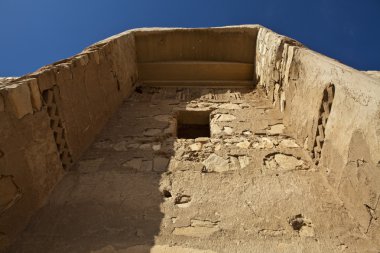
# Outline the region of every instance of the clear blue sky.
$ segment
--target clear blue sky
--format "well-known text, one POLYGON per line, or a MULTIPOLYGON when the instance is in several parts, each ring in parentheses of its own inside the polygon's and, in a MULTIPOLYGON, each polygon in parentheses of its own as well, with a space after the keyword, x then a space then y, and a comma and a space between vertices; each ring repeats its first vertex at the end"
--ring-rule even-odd
POLYGON ((265 0, 261 1, 249 0, 147 0, 47 0, 0 0, 0 76, 19 76, 35 70, 42 66, 76 54, 89 45, 107 37, 131 28, 158 26, 173 27, 202 27, 244 24, 260 24, 280 33, 296 39, 310 48, 361 70, 380 70, 380 0, 265 0))

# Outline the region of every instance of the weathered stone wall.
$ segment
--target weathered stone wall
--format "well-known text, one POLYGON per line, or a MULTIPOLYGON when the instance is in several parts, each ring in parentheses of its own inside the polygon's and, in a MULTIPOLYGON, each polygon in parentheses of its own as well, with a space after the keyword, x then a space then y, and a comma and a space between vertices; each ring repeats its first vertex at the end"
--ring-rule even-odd
POLYGON ((380 98, 380 82, 374 78, 303 47, 298 43, 275 33, 263 27, 258 34, 256 61, 256 72, 259 87, 264 87, 275 106, 279 106, 284 113, 284 123, 293 133, 300 143, 304 143, 304 148, 309 151, 320 168, 326 175, 329 183, 337 190, 342 201, 353 217, 357 219, 361 227, 362 232, 367 233, 375 238, 379 236, 378 225, 374 223, 380 212, 378 206, 380 194, 380 172, 379 168, 380 154, 380 98))
POLYGON ((380 79, 380 71, 362 71, 365 73, 370 76, 374 78, 380 79))
POLYGON ((289 82, 286 91, 287 102, 288 107, 285 111, 285 122, 293 127, 293 130, 305 144, 305 148, 311 151, 318 146, 323 145, 320 160, 320 168, 325 171, 329 182, 338 192, 346 207, 359 222, 363 231, 367 232, 370 228, 370 224, 374 218, 375 214, 380 195, 380 172, 379 168, 380 154, 380 101, 379 97, 380 91, 380 82, 362 73, 323 56, 306 49, 298 49, 294 54, 289 82), (332 101, 332 107, 322 134, 316 139, 317 128, 321 126, 319 119, 321 115, 320 109, 323 98, 323 91, 329 85, 335 85, 335 95, 332 101))
POLYGON ((187 38, 198 29, 190 29, 186 32, 182 29, 143 29, 128 31, 99 42, 73 57, 42 68, 36 72, 15 80, 8 80, 0 82, 0 248, 10 242, 26 225, 30 217, 44 202, 53 188, 64 174, 64 168, 69 168, 91 144, 108 119, 133 89, 138 77, 138 62, 169 60, 233 61, 252 64, 255 69, 252 79, 261 88, 265 89, 274 106, 280 108, 283 113, 285 126, 305 149, 309 151, 333 188, 338 192, 344 206, 359 223, 363 232, 375 238, 379 238, 377 219, 380 215, 379 201, 380 191, 380 80, 355 70, 303 47, 300 43, 259 26, 241 26, 214 29, 212 33, 203 29, 198 40, 212 35, 212 39, 205 44, 195 40, 188 44, 187 38), (214 35, 219 32, 228 35, 226 41, 205 52, 203 50, 214 46, 212 42, 218 41, 214 35), (164 31, 175 39, 167 45, 159 33, 164 31), (236 33, 249 34, 240 41, 229 35, 236 33), (135 35, 144 37, 143 43, 136 46, 135 35), (201 45, 201 51, 191 51, 194 45, 201 45), (161 42, 165 44, 164 51, 159 51, 161 42), (149 34, 156 38, 153 42, 149 40, 149 34), (140 58, 136 56, 136 50, 141 53, 140 58), (185 43, 186 47, 181 49, 181 43, 185 43), (223 47, 231 49, 224 52, 223 47), (210 57, 201 58, 205 54, 210 57), (251 49, 248 42, 252 42, 251 49))
POLYGON ((265 89, 267 94, 272 101, 274 105, 280 107, 281 111, 283 111, 285 104, 285 95, 284 86, 289 78, 289 70, 295 48, 303 47, 300 43, 296 41, 281 35, 279 35, 266 28, 260 28, 257 36, 256 51, 256 68, 255 75, 256 73, 257 86, 265 89))
POLYGON ((0 248, 10 243, 17 234, 24 228, 31 216, 44 202, 57 182, 64 176, 64 168, 68 169, 81 155, 92 142, 109 118, 122 102, 132 91, 137 75, 135 60, 135 53, 134 36, 130 33, 124 33, 111 40, 103 41, 88 48, 78 55, 60 62, 42 68, 31 74, 7 83, 3 82, 0 92, 0 191, 1 198, 0 207, 0 248))

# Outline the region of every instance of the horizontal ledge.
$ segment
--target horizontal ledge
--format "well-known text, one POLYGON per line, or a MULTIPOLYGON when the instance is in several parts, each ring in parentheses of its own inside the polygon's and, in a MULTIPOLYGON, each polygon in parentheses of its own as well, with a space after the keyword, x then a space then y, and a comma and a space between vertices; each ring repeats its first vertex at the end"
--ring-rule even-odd
POLYGON ((218 87, 227 88, 231 87, 234 88, 247 88, 245 87, 253 88, 255 84, 251 81, 230 80, 226 81, 211 80, 190 80, 192 81, 186 80, 145 80, 147 81, 142 81, 140 82, 142 86, 168 87, 211 87, 220 88, 218 87))
POLYGON ((253 65, 253 63, 242 62, 226 61, 199 61, 189 60, 187 61, 162 61, 144 62, 138 62, 137 64, 177 64, 185 64, 183 65, 192 64, 220 64, 218 65, 223 64, 229 65, 233 64, 238 65, 253 65))
POLYGON ((253 79, 254 73, 254 65, 249 63, 230 62, 210 61, 168 61, 164 62, 138 63, 139 80, 147 80, 208 80, 213 81, 217 80, 222 81, 226 80, 237 81, 235 80, 244 81, 249 81, 253 79))

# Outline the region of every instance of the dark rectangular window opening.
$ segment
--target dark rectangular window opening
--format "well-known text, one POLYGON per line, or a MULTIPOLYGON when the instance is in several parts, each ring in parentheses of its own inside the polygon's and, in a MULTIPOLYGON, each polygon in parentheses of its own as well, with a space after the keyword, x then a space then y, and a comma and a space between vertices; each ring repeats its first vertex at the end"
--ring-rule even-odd
POLYGON ((183 139, 194 139, 200 137, 210 137, 210 115, 211 111, 179 111, 177 115, 177 137, 183 139))

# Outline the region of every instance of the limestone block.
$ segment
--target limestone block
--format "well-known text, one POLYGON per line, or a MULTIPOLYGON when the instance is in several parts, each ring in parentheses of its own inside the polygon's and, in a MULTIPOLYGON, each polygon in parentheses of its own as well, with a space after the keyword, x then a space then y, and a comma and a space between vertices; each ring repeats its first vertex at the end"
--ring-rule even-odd
POLYGON ((238 105, 236 104, 223 104, 218 107, 221 109, 234 110, 238 110, 242 108, 238 105))
POLYGON ((147 245, 137 245, 123 249, 118 250, 116 249, 112 246, 109 245, 105 247, 95 251, 91 251, 90 253, 149 253, 179 253, 177 252, 186 253, 217 253, 214 251, 208 250, 204 250, 193 248, 188 248, 180 246, 160 245, 153 245, 155 246, 147 245))
POLYGON ((152 148, 154 151, 159 151, 161 148, 161 144, 159 143, 155 144, 154 145, 153 143, 152 148))
POLYGON ((274 144, 271 139, 270 139, 266 137, 262 137, 262 139, 261 137, 257 143, 256 141, 253 145, 252 144, 253 148, 260 149, 270 149, 274 147, 274 144))
POLYGON ((180 228, 175 228, 173 232, 174 235, 178 235, 192 237, 198 237, 202 238, 203 237, 207 237, 211 235, 219 230, 217 227, 178 227, 180 228))
POLYGON ((157 128, 149 128, 151 129, 147 129, 144 131, 144 135, 147 136, 156 136, 161 134, 162 132, 162 130, 157 128))
POLYGON ((123 164, 124 167, 133 168, 131 169, 139 170, 142 165, 142 159, 140 158, 134 158, 130 160, 123 164))
POLYGON ((285 108, 285 101, 286 103, 285 92, 283 91, 281 91, 280 100, 280 111, 283 112, 284 112, 285 108))
POLYGON ((119 142, 115 144, 112 146, 114 150, 119 151, 126 151, 128 150, 127 143, 126 141, 123 141, 119 142))
POLYGON ((79 55, 79 56, 75 58, 79 59, 80 65, 82 66, 86 66, 88 63, 89 62, 89 58, 87 54, 81 54, 83 55, 79 55))
POLYGON ((41 94, 40 93, 37 81, 37 79, 33 78, 32 80, 31 78, 29 82, 28 82, 31 94, 31 99, 32 105, 34 110, 39 111, 41 110, 42 104, 41 94))
POLYGON ((210 131, 212 136, 219 134, 223 131, 222 130, 217 124, 212 123, 210 127, 210 131))
POLYGON ((151 145, 152 144, 147 143, 143 143, 145 144, 141 144, 139 147, 139 149, 146 150, 150 150, 152 148, 151 145))
POLYGON ((56 66, 57 70, 56 78, 57 80, 57 84, 61 85, 64 84, 69 81, 73 79, 73 74, 71 71, 71 65, 64 63, 65 64, 60 64, 56 66))
POLYGON ((143 161, 141 165, 141 169, 142 171, 146 171, 147 172, 152 171, 153 166, 153 162, 151 161, 143 161))
POLYGON ((240 165, 241 168, 244 168, 248 166, 250 162, 250 161, 249 157, 245 156, 239 156, 238 158, 240 165))
POLYGON ((234 133, 233 128, 227 126, 223 128, 223 131, 228 135, 232 135, 233 131, 234 133))
POLYGON ((3 96, 0 94, 0 112, 6 111, 5 110, 5 105, 3 96))
POLYGON ((16 185, 12 176, 5 176, 1 175, 0 178, 0 197, 1 195, 0 202, 0 214, 7 209, 13 205, 21 197, 21 193, 17 185, 16 185))
POLYGON ((202 148, 202 144, 200 143, 195 143, 189 146, 191 151, 200 151, 202 148))
POLYGON ((222 172, 227 171, 230 169, 229 165, 228 160, 225 159, 217 155, 213 154, 211 154, 203 163, 206 167, 207 171, 211 172, 213 171, 218 172, 222 172))
POLYGON ((242 132, 243 135, 248 136, 252 135, 252 132, 248 130, 246 130, 242 132))
POLYGON ((155 157, 153 161, 153 170, 158 172, 162 172, 166 171, 169 163, 169 159, 165 157, 157 156, 159 157, 155 157))
POLYGON ((169 122, 172 118, 172 116, 171 115, 167 115, 162 114, 154 116, 154 119, 158 121, 165 122, 169 122))
POLYGON ((199 137, 195 139, 195 142, 206 143, 210 140, 209 139, 208 137, 199 137))
POLYGON ((283 148, 297 148, 300 146, 294 141, 296 140, 290 139, 284 139, 280 141, 279 146, 283 148))
POLYGON ((38 82, 39 88, 41 92, 48 89, 52 88, 56 83, 56 75, 53 67, 48 69, 42 70, 38 72, 33 75, 34 76, 38 79, 38 82))
POLYGON ((282 134, 285 128, 286 127, 282 124, 276 124, 271 126, 270 126, 268 130, 267 128, 267 134, 270 135, 275 135, 282 134))
POLYGON ((236 146, 240 148, 247 149, 249 148, 250 144, 250 142, 246 140, 245 141, 237 143, 236 146))
POLYGON ((230 165, 230 170, 237 170, 241 168, 240 165, 238 158, 232 156, 230 157, 229 158, 229 163, 230 161, 229 167, 230 165))
POLYGON ((216 120, 222 122, 230 122, 236 119, 237 118, 233 115, 227 114, 219 114, 217 115, 216 116, 216 120))
POLYGON ((27 84, 14 84, 12 85, 7 86, 8 97, 14 113, 16 117, 20 119, 21 118, 28 114, 34 113, 33 112, 30 90, 27 84))
POLYGON ((286 155, 280 154, 276 154, 275 156, 275 160, 280 167, 285 170, 293 170, 303 165, 305 163, 301 160, 296 158, 297 157, 286 155))
POLYGON ((94 58, 94 59, 97 65, 98 64, 100 63, 100 56, 98 51, 93 51, 93 53, 92 51, 90 55, 94 58))

